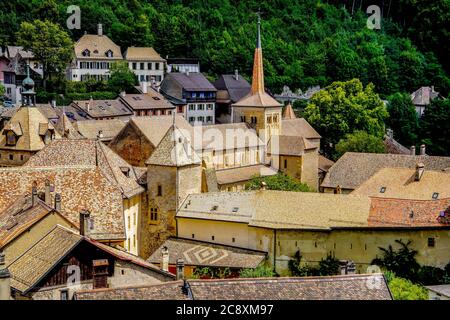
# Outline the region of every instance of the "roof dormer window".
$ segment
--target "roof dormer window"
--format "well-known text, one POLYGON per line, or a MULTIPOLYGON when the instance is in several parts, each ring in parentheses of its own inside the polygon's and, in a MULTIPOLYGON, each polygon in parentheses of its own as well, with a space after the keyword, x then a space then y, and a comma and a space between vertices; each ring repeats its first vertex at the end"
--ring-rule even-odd
POLYGON ((85 49, 82 53, 83 56, 85 57, 89 57, 90 55, 90 51, 87 49, 85 49))
POLYGON ((113 57, 113 53, 112 50, 109 50, 105 52, 106 57, 112 58, 113 57))
POLYGON ((15 146, 17 142, 17 137, 15 133, 11 130, 6 132, 6 144, 9 146, 15 146))
POLYGON ((94 54, 98 54, 99 53, 98 50, 94 50, 94 54))

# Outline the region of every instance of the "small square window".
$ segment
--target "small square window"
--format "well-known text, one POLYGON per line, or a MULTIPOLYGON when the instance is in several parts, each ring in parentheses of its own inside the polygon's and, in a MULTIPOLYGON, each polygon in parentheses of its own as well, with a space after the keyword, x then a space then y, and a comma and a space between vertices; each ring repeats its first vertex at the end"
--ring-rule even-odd
POLYGON ((433 238, 428 238, 428 247, 435 247, 435 238, 431 237, 433 238))
POLYGON ((157 187, 157 196, 162 196, 162 187, 163 186, 159 185, 157 187))
POLYGON ((232 238, 232 242, 235 243, 235 238, 232 238))
POLYGON ((14 155, 13 154, 9 154, 9 160, 14 160, 14 155))
POLYGON ((195 234, 192 234, 192 238, 194 239, 195 238, 195 234))
POLYGON ((380 193, 385 193, 386 189, 386 187, 381 187, 380 189, 380 193))
POLYGON ((439 193, 435 193, 437 192, 433 193, 432 198, 433 199, 435 200, 438 199, 439 195, 439 193))
POLYGON ((68 291, 67 289, 65 290, 61 290, 60 293, 60 300, 67 300, 69 299, 68 295, 68 291))
POLYGON ((212 236, 212 241, 216 240, 215 239, 215 236, 212 236))

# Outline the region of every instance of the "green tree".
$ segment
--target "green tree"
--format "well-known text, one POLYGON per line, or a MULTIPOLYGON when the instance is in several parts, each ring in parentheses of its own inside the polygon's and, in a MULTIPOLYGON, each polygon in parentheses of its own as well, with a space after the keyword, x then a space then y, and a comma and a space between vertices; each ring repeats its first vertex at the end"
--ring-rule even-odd
POLYGON ((341 156, 347 152, 353 152, 376 153, 383 153, 385 150, 383 139, 377 136, 371 135, 364 131, 355 131, 354 133, 346 135, 346 137, 340 140, 336 146, 336 152, 339 158, 341 156))
POLYGON ((422 143, 427 145, 427 154, 431 155, 450 156, 450 99, 441 100, 435 99, 425 110, 420 122, 422 143))
POLYGON ((254 278, 269 277, 273 277, 276 275, 271 267, 263 265, 261 265, 256 268, 252 268, 242 269, 239 274, 240 279, 241 278, 254 278))
POLYGON ((137 79, 135 75, 128 67, 128 62, 115 62, 111 67, 111 75, 108 81, 108 85, 110 90, 118 93, 123 91, 127 92, 132 91, 134 87, 137 83, 137 79))
POLYGON ((27 22, 23 22, 17 35, 18 40, 18 44, 24 47, 24 49, 33 52, 36 59, 42 63, 43 67, 43 78, 44 88, 46 88, 46 82, 52 74, 62 76, 64 73, 68 64, 71 60, 73 56, 73 43, 68 34, 62 30, 60 26, 47 20, 46 21, 36 20, 31 23, 27 22))
POLYGON ((410 281, 406 279, 401 278, 394 275, 390 275, 389 277, 385 277, 388 279, 388 285, 394 299, 395 300, 428 300, 428 295, 427 290, 423 287, 419 285, 415 284, 410 281))
POLYGON ((246 185, 246 190, 257 190, 261 189, 263 182, 265 183, 268 190, 296 191, 299 192, 311 192, 312 190, 305 184, 299 182, 293 178, 289 176, 282 173, 278 173, 278 174, 271 176, 260 177, 260 176, 252 178, 246 185))
POLYGON ((364 131, 371 135, 381 138, 384 134, 384 121, 388 114, 384 105, 379 96, 375 93, 373 85, 369 84, 364 88, 360 80, 355 79, 345 82, 335 82, 329 86, 314 95, 304 112, 305 119, 322 135, 322 145, 325 155, 335 159, 337 155, 335 148, 337 143, 347 135, 359 130, 364 131))
POLYGON ((371 263, 382 267, 389 271, 393 272, 400 277, 408 279, 415 281, 417 278, 417 274, 420 268, 420 266, 415 258, 418 252, 418 251, 409 248, 411 241, 406 242, 406 243, 401 240, 394 240, 400 246, 398 250, 395 250, 391 244, 386 248, 378 247, 382 252, 382 257, 374 259, 371 263))
POLYGON ((418 116, 409 94, 405 93, 396 93, 393 95, 389 96, 388 101, 387 109, 389 116, 386 121, 387 126, 393 130, 395 139, 406 146, 415 145, 417 141, 417 137, 419 126, 418 116))

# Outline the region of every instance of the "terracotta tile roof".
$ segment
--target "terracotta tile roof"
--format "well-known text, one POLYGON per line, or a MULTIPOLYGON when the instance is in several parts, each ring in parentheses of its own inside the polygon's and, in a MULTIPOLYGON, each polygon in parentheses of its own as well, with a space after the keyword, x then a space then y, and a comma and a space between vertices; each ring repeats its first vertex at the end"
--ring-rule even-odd
POLYGON ((433 227, 450 228, 450 198, 438 200, 411 200, 401 199, 379 198, 372 198, 369 219, 369 227, 391 227, 395 228, 402 227, 410 228, 425 227, 433 227), (448 220, 438 218, 443 211, 448 210, 448 220))
POLYGON ((297 118, 291 104, 289 103, 285 108, 284 112, 283 113, 283 119, 293 119, 297 118))
POLYGON ((400 155, 390 154, 357 153, 351 152, 347 152, 331 167, 324 180, 321 186, 335 188, 339 185, 343 189, 355 189, 357 188, 379 170, 383 168, 415 168, 418 163, 424 163, 426 170, 441 170, 450 166, 450 157, 422 156, 400 155))
POLYGON ((25 293, 31 289, 69 252, 80 242, 82 241, 82 237, 65 228, 57 225, 54 229, 42 238, 10 264, 8 268, 12 276, 11 281, 11 287, 23 293, 25 293))
POLYGON ((108 36, 104 35, 101 36, 97 35, 93 35, 85 34, 76 42, 74 47, 75 53, 77 59, 100 60, 123 60, 120 47, 115 44, 108 36), (83 56, 82 52, 87 49, 90 51, 90 56, 87 57, 83 56), (113 53, 113 57, 110 58, 106 56, 106 52, 110 49, 113 53))
POLYGON ((384 139, 385 153, 394 154, 400 154, 409 155, 411 154, 410 149, 402 145, 394 139, 386 135, 384 139))
POLYGON ((383 274, 366 275, 325 276, 319 277, 283 278, 230 279, 218 280, 189 280, 190 289, 195 300, 393 300, 383 274), (369 283, 374 283, 379 284, 376 286, 370 286, 369 283))
POLYGON ((424 287, 431 291, 435 292, 446 297, 450 298, 450 284, 445 284, 447 285, 440 285, 428 286, 424 287))
POLYGON ((73 101, 71 105, 86 113, 91 117, 95 119, 96 118, 114 117, 125 116, 130 116, 134 114, 125 103, 118 98, 113 100, 81 100, 73 101))
POLYGON ((201 159, 194 150, 191 145, 189 138, 186 138, 182 131, 175 126, 171 126, 167 131, 161 141, 148 159, 144 162, 149 165, 171 166, 178 167, 193 165, 201 165, 201 159))
POLYGON ((419 181, 415 181, 416 169, 400 168, 385 168, 381 169, 352 192, 352 194, 359 195, 364 195, 376 197, 397 198, 423 200, 433 200, 433 194, 437 193, 437 198, 441 199, 450 197, 450 172, 438 171, 429 171, 426 167, 419 181))
POLYGON ((33 288, 66 256, 78 245, 83 241, 86 241, 92 245, 122 261, 129 262, 165 275, 170 279, 174 279, 174 275, 167 272, 162 271, 157 267, 150 263, 138 257, 82 236, 64 227, 58 225, 34 244, 8 266, 12 276, 11 282, 11 286, 15 289, 25 293, 33 288))
POLYGON ((37 201, 34 205, 32 203, 31 194, 25 194, 25 195, 18 197, 10 206, 0 213, 0 248, 6 245, 27 230, 33 225, 48 215, 53 212, 58 215, 60 215, 64 220, 66 218, 39 199, 37 201))
POLYGON ((232 105, 234 107, 257 107, 262 108, 281 107, 282 105, 271 96, 265 92, 256 92, 258 93, 248 95, 232 105))
POLYGON ((174 281, 148 286, 133 286, 120 288, 102 289, 75 292, 74 297, 77 300, 188 300, 188 296, 183 293, 183 281, 174 281))
POLYGON ((56 132, 53 126, 46 117, 41 112, 39 108, 33 107, 21 106, 5 126, 0 134, 0 148, 6 149, 17 150, 37 151, 41 149, 45 146, 43 135, 48 128, 54 133, 56 139, 61 138, 58 132, 56 132), (16 145, 12 146, 8 146, 6 143, 6 132, 9 130, 13 130, 18 136, 16 145))
POLYGON ((319 170, 323 171, 324 172, 328 172, 329 169, 333 166, 335 162, 331 160, 330 160, 325 157, 321 155, 319 155, 319 170))
POLYGON ((154 48, 150 47, 129 47, 126 52, 125 55, 125 59, 129 61, 154 61, 165 62, 165 59, 161 58, 161 56, 156 52, 154 48))
POLYGON ((220 124, 201 126, 202 142, 202 150, 224 150, 226 149, 231 150, 235 148, 253 147, 264 146, 264 142, 259 138, 255 130, 246 123, 231 123, 227 124, 220 124))
POLYGON ((125 239, 125 233, 123 211, 123 199, 122 191, 106 177, 99 167, 91 166, 70 166, 48 167, 34 167, 24 166, 16 168, 0 168, 0 211, 4 210, 19 196, 31 192, 32 184, 36 181, 38 190, 45 189, 45 180, 49 180, 55 192, 61 194, 61 214, 75 225, 79 226, 79 213, 83 210, 89 210, 95 226, 91 232, 91 236, 96 239, 125 239))
POLYGON ((55 128, 60 135, 65 138, 70 139, 82 139, 84 138, 78 131, 71 122, 66 115, 65 112, 60 111, 59 114, 59 118, 55 124, 55 128))
POLYGON ((98 166, 102 172, 112 184, 117 185, 122 191, 125 197, 129 198, 145 191, 137 182, 138 178, 135 174, 133 167, 100 141, 86 139, 76 140, 63 139, 54 141, 45 147, 39 152, 30 158, 25 165, 27 167, 37 167, 46 166, 50 167, 65 166, 98 166))
POLYGON ((435 91, 434 91, 432 87, 422 87, 417 90, 411 94, 411 98, 414 105, 429 105, 433 99, 439 97, 439 93, 435 91))
POLYGON ((313 127, 303 118, 297 118, 295 119, 283 119, 282 121, 281 134, 287 136, 299 136, 310 139, 320 139, 321 137, 313 127))
POLYGON ((271 138, 268 144, 267 149, 267 154, 277 155, 300 156, 304 154, 308 150, 318 149, 318 145, 305 138, 301 136, 288 136, 282 135, 271 138))
POLYGON ((273 168, 260 164, 261 165, 241 166, 243 167, 230 168, 226 169, 216 170, 217 184, 222 185, 247 181, 251 179, 256 176, 269 176, 276 175, 278 171, 273 168))
POLYGON ((383 274, 330 276, 295 278, 266 278, 244 279, 196 280, 178 281, 150 286, 95 290, 75 293, 75 297, 79 300, 199 300, 393 300, 383 274))
POLYGON ((278 229, 295 229, 328 230, 341 227, 366 227, 370 206, 370 201, 369 197, 315 193, 272 191, 252 191, 229 193, 210 193, 189 195, 182 204, 177 214, 177 218, 191 218, 246 223, 250 226, 278 229))
POLYGON ((175 265, 178 258, 182 258, 186 265, 192 266, 213 267, 246 268, 255 268, 261 264, 266 258, 267 252, 258 251, 206 242, 180 238, 169 238, 149 257, 148 261, 157 264, 161 264, 161 251, 165 246, 168 250, 169 256, 169 264, 175 265))
POLYGON ((152 89, 145 94, 127 94, 124 96, 119 97, 134 111, 139 110, 166 109, 173 109, 176 107, 169 102, 169 101, 164 98, 164 96, 152 89))
POLYGON ((101 130, 103 137, 99 140, 105 141, 109 141, 116 137, 119 132, 125 127, 126 123, 119 119, 107 119, 103 120, 85 120, 76 122, 76 127, 79 133, 84 137, 90 139, 97 139, 101 130))
MULTIPOLYGON (((173 124, 173 115, 166 115, 164 116, 142 117, 132 117, 127 125, 133 125, 156 147, 161 141, 166 134, 168 130, 173 124)), ((181 116, 175 116, 175 123, 178 128, 183 130, 187 132, 193 132, 193 127, 181 116)))

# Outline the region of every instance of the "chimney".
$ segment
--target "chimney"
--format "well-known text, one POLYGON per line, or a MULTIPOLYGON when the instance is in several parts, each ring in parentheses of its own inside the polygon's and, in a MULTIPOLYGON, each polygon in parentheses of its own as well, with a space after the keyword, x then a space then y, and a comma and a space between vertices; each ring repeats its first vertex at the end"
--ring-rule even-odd
POLYGON ((433 86, 435 85, 431 86, 431 92, 435 92, 435 86, 433 86))
POLYGON ((188 77, 190 75, 190 71, 188 70, 187 69, 185 73, 188 77))
POLYGON ((35 183, 33 183, 32 190, 32 206, 36 205, 38 201, 37 184, 35 183))
POLYGON ((415 154, 416 156, 416 150, 415 146, 411 146, 410 149, 410 155, 414 156, 415 154))
POLYGON ((127 92, 124 91, 120 92, 120 96, 123 97, 127 96, 126 95, 126 93, 127 92))
POLYGON ((51 181, 47 180, 45 182, 45 193, 44 200, 47 205, 51 205, 51 187, 50 182, 51 181))
POLYGON ((148 92, 148 83, 146 82, 141 82, 141 87, 143 94, 147 94, 148 92))
POLYGON ((424 172, 424 164, 422 163, 418 163, 416 166, 415 181, 420 181, 422 176, 424 172))
POLYGON ((11 300, 11 288, 10 283, 11 279, 11 275, 9 271, 6 267, 5 255, 2 250, 1 252, 0 250, 0 300, 11 300))
POLYGON ((61 212, 61 195, 58 193, 56 193, 55 196, 55 209, 56 211, 61 212))
POLYGON ((426 147, 423 143, 420 147, 420 155, 424 156, 425 154, 426 156, 426 147))
POLYGON ((98 260, 93 260, 93 289, 99 289, 108 288, 108 283, 107 279, 108 275, 108 269, 109 263, 107 259, 100 259, 98 260))
POLYGON ((80 213, 80 218, 79 216, 80 222, 79 220, 80 228, 80 235, 84 236, 88 235, 89 231, 89 226, 90 212, 87 210, 82 210, 80 213))
POLYGON ((51 106, 54 108, 56 108, 56 101, 57 100, 53 99, 51 101, 51 106))
POLYGON ((180 258, 178 258, 176 262, 176 278, 177 280, 181 280, 184 279, 184 260, 180 258))
POLYGON ((162 259, 161 269, 164 271, 168 272, 169 270, 169 252, 167 247, 165 246, 164 246, 161 251, 162 259))
POLYGON ((239 80, 239 73, 237 68, 235 71, 235 80, 239 80))
POLYGON ((103 132, 102 130, 99 130, 97 135, 97 139, 102 139, 104 137, 103 132))
POLYGON ((103 36, 103 31, 102 24, 98 24, 98 36, 103 36))
POLYGON ((392 139, 393 139, 393 130, 391 129, 387 129, 387 136, 392 139))

